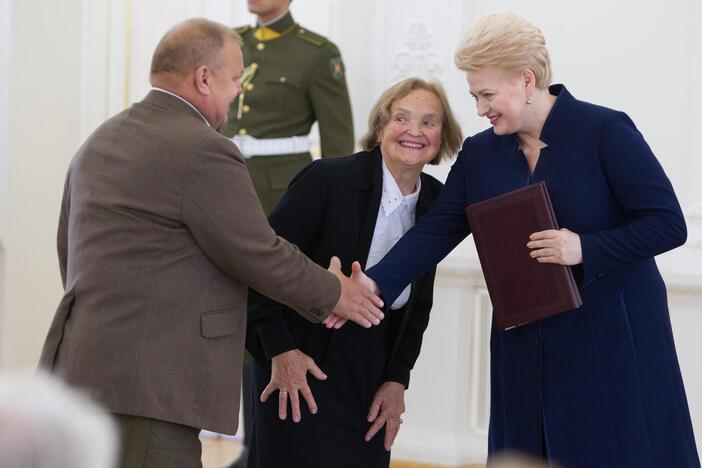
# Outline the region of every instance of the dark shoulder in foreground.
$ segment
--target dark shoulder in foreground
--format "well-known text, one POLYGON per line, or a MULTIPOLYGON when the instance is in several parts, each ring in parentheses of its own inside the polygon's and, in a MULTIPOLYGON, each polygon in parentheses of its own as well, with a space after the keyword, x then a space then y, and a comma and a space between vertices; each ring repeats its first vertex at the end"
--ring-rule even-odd
POLYGON ((564 96, 558 98, 562 101, 559 111, 566 113, 571 113, 577 115, 585 119, 594 119, 598 121, 605 120, 616 114, 622 112, 611 108, 585 101, 579 100, 574 97, 564 88, 563 89, 564 96))
POLYGON ((483 146, 488 144, 494 142, 497 137, 494 132, 492 127, 490 127, 465 139, 463 143, 461 151, 466 150, 470 146, 474 148, 483 146))
POLYGON ((344 171, 348 171, 355 167, 364 166, 371 166, 379 161, 375 160, 379 155, 374 154, 374 152, 361 151, 351 155, 347 156, 324 158, 315 160, 313 164, 318 164, 329 174, 338 174, 343 175, 344 171))
MULTIPOLYGON (((544 125, 544 136, 554 132, 569 134, 575 132, 579 133, 597 131, 607 120, 616 115, 622 115, 623 112, 599 105, 577 99, 561 84, 550 86, 551 93, 557 92, 558 97, 544 125)), ((472 148, 478 148, 495 143, 501 142, 504 144, 513 135, 499 136, 495 135, 492 128, 488 128, 474 135, 464 142, 464 150, 469 143, 472 148)))
MULTIPOLYGON (((290 183, 291 186, 298 182, 304 180, 308 183, 315 181, 328 180, 333 184, 347 180, 351 180, 353 172, 359 161, 356 156, 366 154, 370 154, 363 152, 352 155, 339 157, 316 159, 306 166, 294 177, 290 183)), ((363 158, 361 164, 371 161, 367 158, 363 158)))
POLYGON ((443 183, 438 180, 434 177, 429 174, 422 172, 421 175, 422 190, 425 190, 425 186, 432 198, 436 198, 441 191, 443 187, 443 183))
POLYGON ((602 131, 610 122, 623 117, 628 121, 630 120, 625 113, 606 107, 577 99, 562 85, 554 85, 549 88, 552 94, 557 95, 558 97, 543 127, 542 134, 545 141, 549 139, 557 139, 561 141, 577 141, 583 138, 598 138, 602 135, 602 131))

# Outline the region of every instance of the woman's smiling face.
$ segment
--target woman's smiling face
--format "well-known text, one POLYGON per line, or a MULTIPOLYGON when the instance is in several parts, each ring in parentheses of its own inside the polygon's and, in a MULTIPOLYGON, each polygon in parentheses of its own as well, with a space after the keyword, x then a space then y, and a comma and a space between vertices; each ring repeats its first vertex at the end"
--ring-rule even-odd
POLYGON ((380 148, 387 165, 400 168, 423 166, 434 159, 439 153, 441 146, 442 125, 444 114, 440 99, 432 92, 421 89, 415 89, 405 96, 393 102, 390 111, 390 118, 380 135, 380 148))
POLYGON ((520 73, 512 72, 493 67, 467 72, 467 78, 471 95, 475 99, 477 110, 479 116, 488 118, 496 135, 505 135, 517 133, 524 128, 524 112, 528 104, 525 81, 520 73))

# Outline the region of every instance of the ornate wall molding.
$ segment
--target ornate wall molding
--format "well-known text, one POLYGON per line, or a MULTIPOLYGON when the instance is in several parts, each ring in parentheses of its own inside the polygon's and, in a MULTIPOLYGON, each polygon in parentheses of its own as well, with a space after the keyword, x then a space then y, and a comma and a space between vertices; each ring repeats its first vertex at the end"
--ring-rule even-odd
POLYGON ((436 47, 436 39, 431 27, 426 20, 416 19, 409 23, 405 36, 405 42, 403 47, 397 51, 392 61, 391 72, 391 78, 393 82, 415 75, 431 79, 435 79, 439 77, 443 69, 440 57, 436 47))

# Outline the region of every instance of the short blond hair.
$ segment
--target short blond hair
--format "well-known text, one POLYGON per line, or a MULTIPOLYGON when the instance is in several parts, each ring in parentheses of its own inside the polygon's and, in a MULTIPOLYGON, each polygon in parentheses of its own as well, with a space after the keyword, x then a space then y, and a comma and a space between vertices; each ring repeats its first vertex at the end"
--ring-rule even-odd
POLYGON ((540 89, 545 89, 551 83, 552 75, 550 58, 545 39, 541 31, 536 27, 524 19, 512 13, 499 13, 482 18, 466 36, 460 42, 455 55, 455 63, 458 68, 466 72, 475 71, 489 67, 495 67, 505 70, 518 72, 527 69, 532 70, 536 79, 536 86, 540 89))
POLYGON ((390 120, 392 104, 399 99, 403 98, 415 90, 424 90, 433 94, 439 99, 443 112, 440 149, 435 158, 431 160, 428 164, 436 165, 446 158, 452 158, 457 152, 463 140, 461 128, 450 107, 446 93, 442 85, 438 82, 429 82, 417 77, 411 77, 398 82, 383 92, 370 111, 368 122, 368 130, 360 140, 361 147, 368 152, 374 149, 379 145, 380 135, 390 120))

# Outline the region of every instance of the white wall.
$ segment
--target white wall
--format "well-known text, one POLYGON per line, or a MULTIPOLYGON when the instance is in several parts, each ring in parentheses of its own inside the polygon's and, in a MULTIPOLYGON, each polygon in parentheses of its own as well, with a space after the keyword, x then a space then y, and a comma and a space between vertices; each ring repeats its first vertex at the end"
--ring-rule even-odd
MULTIPOLYGON (((497 0, 294 0, 292 13, 304 26, 330 36, 339 46, 345 59, 357 137, 365 130, 367 114, 378 94, 393 81, 412 74, 441 78, 467 135, 483 129, 487 124, 477 117, 462 74, 453 67, 452 57, 458 39, 484 14, 508 10, 521 14, 542 28, 551 52, 556 81, 565 83, 576 97, 627 111, 640 128, 670 176, 686 211, 691 236, 686 246, 660 258, 660 264, 671 293, 671 315, 698 441, 702 441, 702 376, 696 361, 702 350, 696 331, 702 329, 702 32, 702 7, 697 0, 595 0, 588 2, 497 0)), ((0 0, 0 240, 5 246, 4 258, 0 248, 0 368, 34 366, 61 290, 54 241, 63 179, 69 160, 85 137, 103 120, 143 96, 148 89, 147 70, 155 42, 168 27, 187 16, 202 15, 234 26, 252 22, 243 0, 0 0)), ((407 397, 408 412, 393 453, 396 458, 450 464, 477 462, 484 460, 487 377, 484 286, 471 240, 461 245, 439 268, 433 315, 407 397)), ((430 170, 441 178, 448 172, 448 165, 430 170)))
POLYGON ((50 319, 56 306, 60 290, 54 240, 63 178, 69 160, 79 144, 78 133, 79 114, 77 70, 79 66, 81 8, 77 2, 34 1, 12 1, 11 57, 9 69, 9 122, 7 126, 7 143, 6 176, 4 184, 6 222, 3 232, 5 248, 5 281, 3 298, 2 367, 28 366, 35 363, 50 319))
MULTIPOLYGON (((8 144, 7 145, 9 114, 8 92, 10 71, 11 41, 11 24, 12 5, 10 0, 0 0, 0 338, 3 337, 4 321, 5 289, 5 256, 4 237, 6 232, 7 176, 8 144)), ((0 347, 0 363, 2 360, 2 345, 0 347)))

